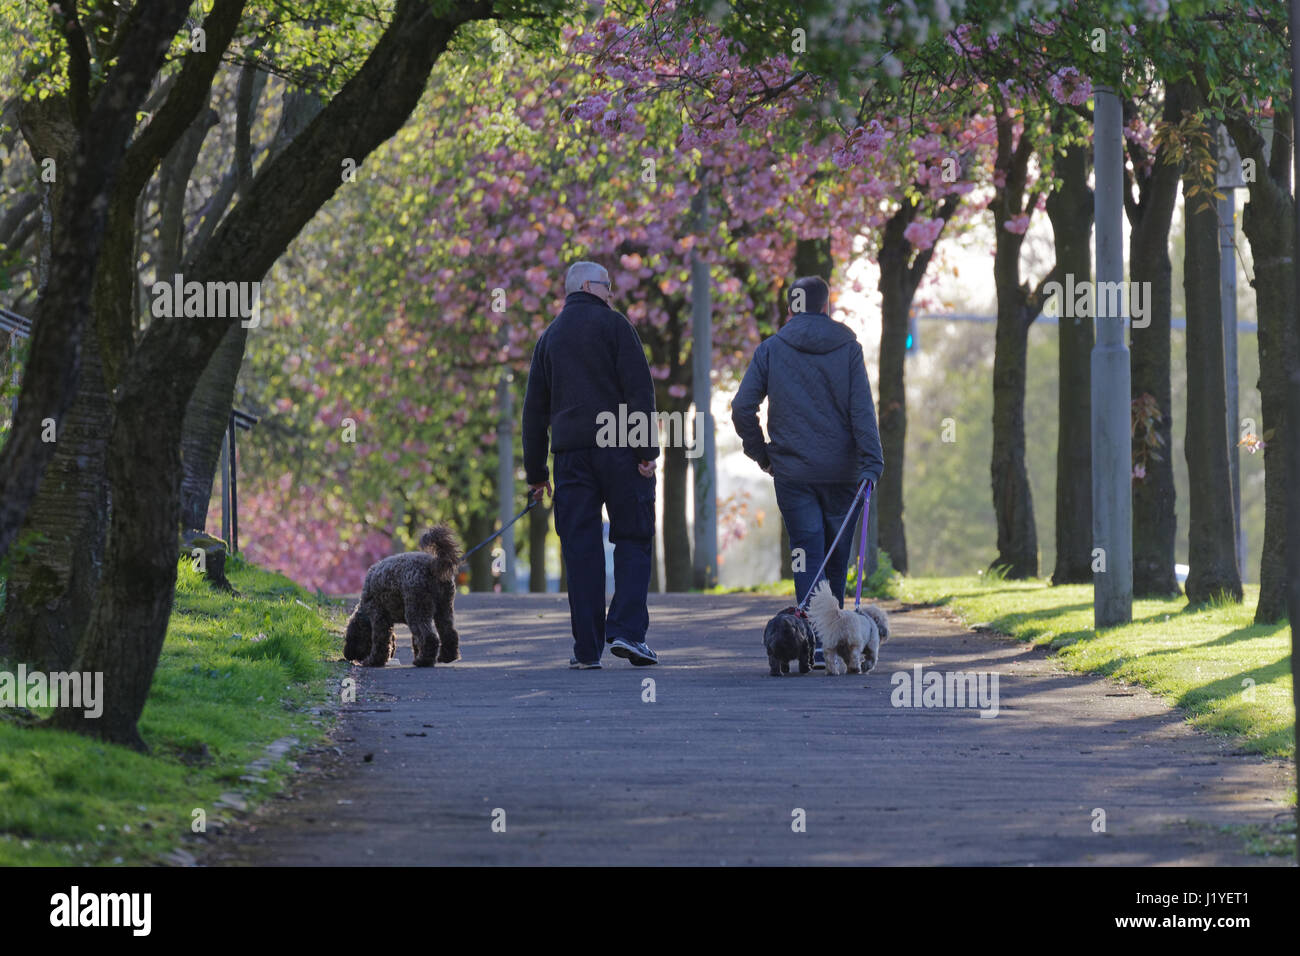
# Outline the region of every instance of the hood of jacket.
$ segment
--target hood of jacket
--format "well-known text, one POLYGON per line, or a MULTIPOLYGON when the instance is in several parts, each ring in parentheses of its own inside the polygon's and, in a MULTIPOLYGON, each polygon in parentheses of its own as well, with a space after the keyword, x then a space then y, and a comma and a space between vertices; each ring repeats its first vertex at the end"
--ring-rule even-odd
POLYGON ((813 313, 800 313, 790 318, 778 333, 778 337, 787 344, 801 352, 812 354, 825 354, 849 344, 857 344, 857 337, 847 326, 833 320, 825 314, 813 313))

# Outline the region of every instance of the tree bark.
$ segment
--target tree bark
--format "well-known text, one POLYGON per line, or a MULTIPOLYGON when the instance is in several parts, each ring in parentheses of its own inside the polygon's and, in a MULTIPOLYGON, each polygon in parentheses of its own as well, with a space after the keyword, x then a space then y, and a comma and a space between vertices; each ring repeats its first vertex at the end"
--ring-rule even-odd
MULTIPOLYGON (((492 545, 487 545, 471 555, 468 560, 470 577, 469 586, 471 591, 492 591, 495 580, 492 570, 492 545)), ((495 531, 495 515, 489 513, 471 514, 468 526, 468 541, 466 548, 473 547, 495 531)))
POLYGON ((13 550, 0 629, 0 656, 28 663, 50 672, 71 670, 95 599, 107 526, 109 498, 106 470, 107 437, 112 421, 112 408, 104 383, 96 335, 86 335, 83 345, 82 371, 73 404, 64 419, 54 458, 26 515, 18 546, 13 550))
POLYGON ((76 152, 55 174, 65 180, 66 200, 57 204, 50 270, 34 328, 17 410, 8 438, 0 451, 0 555, 5 553, 20 527, 57 445, 41 439, 49 419, 58 422, 72 405, 80 370, 82 337, 91 303, 94 273, 104 235, 107 210, 140 107, 164 61, 169 46, 190 6, 187 0, 140 0, 135 18, 101 89, 91 102, 86 41, 79 29, 67 36, 70 63, 81 61, 85 69, 69 69, 71 116, 79 132, 76 152))
POLYGON ((1005 185, 996 189, 990 208, 994 214, 995 240, 994 278, 997 297, 997 319, 993 381, 991 484, 997 524, 997 555, 990 567, 1003 567, 1009 579, 1035 577, 1038 572, 1038 545, 1025 454, 1024 400, 1027 369, 1027 337, 1029 327, 1041 309, 1042 284, 1033 293, 1021 282, 1019 258, 1024 236, 1006 229, 1003 224, 1028 211, 1023 208, 1029 157, 1033 154, 1033 144, 1026 130, 1013 147, 1015 120, 1005 108, 996 117, 998 148, 997 168, 1005 175, 1005 185))
MULTIPOLYGON (((99 583, 111 498, 107 468, 107 446, 115 415, 105 379, 105 358, 100 345, 104 330, 130 329, 134 260, 133 200, 124 194, 132 187, 120 176, 106 220, 91 300, 93 327, 83 341, 83 370, 76 387, 73 405, 59 427, 55 456, 24 521, 24 547, 18 551, 10 573, 0 640, 19 658, 57 671, 72 668, 91 615, 99 583)), ((59 140, 62 125, 46 111, 42 117, 28 116, 27 134, 34 154, 59 140)), ((109 369, 120 369, 122 355, 120 347, 106 356, 109 369)), ((55 203, 66 201, 66 192, 55 191, 55 203)))
MULTIPOLYGON (((149 325, 115 390, 117 418, 109 446, 110 477, 116 492, 102 585, 86 637, 82 669, 105 672, 106 705, 99 720, 87 720, 80 711, 60 710, 53 718, 55 725, 142 748, 137 726, 164 638, 176 574, 176 534, 180 518, 182 416, 196 382, 234 318, 207 317, 204 322, 159 321, 149 325)), ((416 106, 434 63, 462 22, 492 15, 491 2, 461 4, 441 15, 419 0, 398 0, 388 27, 364 63, 302 135, 258 172, 247 195, 218 229, 212 242, 184 270, 195 281, 260 281, 291 240, 339 186, 343 157, 360 161, 398 129, 416 106)))
POLYGON ((905 199, 885 225, 878 256, 880 273, 879 287, 882 297, 877 411, 882 453, 886 466, 873 497, 879 509, 879 548, 889 555, 893 567, 901 573, 907 573, 908 561, 903 511, 904 468, 907 420, 905 381, 906 343, 911 307, 915 290, 908 270, 913 248, 903 234, 905 229, 916 217, 918 205, 905 199))
POLYGON ((682 592, 692 590, 691 536, 686 518, 686 507, 689 491, 689 463, 683 447, 670 445, 661 449, 664 458, 663 509, 663 529, 665 590, 669 592, 682 592))
POLYGON ((529 591, 534 592, 545 592, 547 588, 546 559, 546 541, 549 528, 550 508, 545 505, 537 505, 529 515, 529 591))
POLYGON ((794 263, 796 278, 817 275, 830 283, 833 275, 833 261, 830 236, 818 238, 803 238, 796 240, 794 263))
MULTIPOLYGON (((1253 286, 1257 304, 1261 412, 1260 433, 1264 440, 1265 498, 1265 527, 1261 558, 1260 595, 1254 619, 1257 624, 1275 623, 1287 617, 1286 553, 1288 515, 1286 477, 1287 443, 1295 439, 1287 406, 1288 369, 1297 368, 1294 272, 1294 208, 1290 183, 1292 154, 1287 136, 1275 134, 1270 155, 1265 158, 1263 137, 1242 118, 1230 115, 1225 122, 1243 159, 1254 159, 1257 173, 1248 186, 1250 199, 1243 211, 1243 231, 1250 243, 1254 268, 1253 286)), ((1291 115, 1283 103, 1275 106, 1276 130, 1290 129, 1291 115)))
POLYGON ((214 480, 233 405, 234 390, 242 363, 249 330, 237 322, 230 327, 199 378, 186 409, 182 438, 182 457, 183 463, 181 524, 184 529, 205 530, 214 480))
MULTIPOLYGON (((1153 425, 1162 450, 1147 460, 1144 477, 1133 481, 1133 580, 1135 596, 1156 597, 1177 595, 1180 591, 1175 572, 1177 521, 1172 445, 1173 425, 1171 386, 1171 320, 1172 268, 1169 252, 1169 230, 1177 199, 1180 174, 1178 165, 1167 161, 1168 151, 1163 147, 1149 158, 1135 141, 1126 141, 1137 172, 1137 199, 1126 189, 1125 205, 1130 227, 1130 282, 1149 285, 1149 327, 1131 330, 1130 339, 1131 395, 1134 402, 1146 395, 1154 397, 1161 419, 1153 425), (1142 171, 1150 158, 1150 173, 1142 171)), ((1166 122, 1178 122, 1187 93, 1180 83, 1168 87, 1162 113, 1166 122)))
MULTIPOLYGON (((93 334, 84 337, 85 366, 49 474, 55 480, 43 482, 29 512, 26 527, 39 545, 20 554, 13 567, 3 626, 5 642, 22 649, 24 659, 46 661, 51 669, 71 668, 90 622, 100 578, 111 502, 107 448, 115 417, 108 386, 120 376, 133 335, 136 246, 136 200, 155 164, 141 161, 135 146, 127 154, 110 203, 92 295, 93 334), (101 343, 111 345, 102 353, 101 343)), ((196 120, 180 139, 182 152, 196 153, 204 130, 196 120)), ((226 29, 232 33, 239 17, 231 5, 225 5, 226 26, 215 38, 223 43, 226 29)), ((49 139, 37 125, 28 128, 37 143, 49 139)), ((155 126, 151 132, 154 144, 164 143, 155 126)), ((180 162, 187 172, 194 158, 182 156, 180 162)))
POLYGON ((1196 181, 1189 175, 1184 177, 1185 239, 1184 289, 1187 306, 1187 422, 1185 450, 1189 473, 1189 573, 1185 587, 1189 604, 1195 605, 1226 596, 1240 603, 1242 588, 1237 560, 1227 441, 1225 368, 1219 276, 1219 247, 1218 216, 1212 201, 1203 195, 1187 198, 1188 187, 1196 181))
MULTIPOLYGON (((1095 340, 1091 318, 1066 315, 1063 301, 1058 327, 1058 419, 1056 497, 1056 555, 1052 584, 1085 583, 1092 581, 1091 432, 1091 351, 1095 340)), ((1063 185, 1048 197, 1046 210, 1053 229, 1058 274, 1074 276, 1076 284, 1091 281, 1092 266, 1090 238, 1094 211, 1092 192, 1087 182, 1089 164, 1087 145, 1074 145, 1059 155, 1056 166, 1063 185)))

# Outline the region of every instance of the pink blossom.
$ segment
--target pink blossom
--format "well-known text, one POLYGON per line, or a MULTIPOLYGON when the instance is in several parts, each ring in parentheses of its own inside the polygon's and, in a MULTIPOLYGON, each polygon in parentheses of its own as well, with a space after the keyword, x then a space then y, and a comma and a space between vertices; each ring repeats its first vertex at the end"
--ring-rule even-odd
POLYGON ((925 250, 931 248, 935 243, 945 224, 941 217, 911 222, 904 230, 904 238, 919 250, 925 250))
POLYGON ((1058 102, 1077 106, 1085 103, 1092 94, 1091 80, 1076 68, 1071 66, 1062 68, 1048 78, 1047 83, 1049 94, 1058 102))

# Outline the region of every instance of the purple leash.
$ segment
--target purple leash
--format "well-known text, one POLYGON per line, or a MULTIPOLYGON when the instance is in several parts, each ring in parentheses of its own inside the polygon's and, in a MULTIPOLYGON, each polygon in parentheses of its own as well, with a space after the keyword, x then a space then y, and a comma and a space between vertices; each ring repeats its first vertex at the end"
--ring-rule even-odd
POLYGON ((868 478, 864 492, 864 497, 862 527, 857 559, 857 575, 855 605, 855 610, 860 606, 863 580, 864 558, 867 536, 869 517, 869 504, 872 488, 872 484, 868 478))
MULTIPOLYGON (((846 528, 851 524, 856 512, 856 508, 851 508, 835 537, 813 579, 813 586, 819 581, 827 564, 846 528)), ((855 503, 859 494, 865 495, 868 502, 870 494, 871 482, 869 478, 863 480, 855 493, 855 503)), ((796 612, 802 614, 811 597, 813 587, 810 587, 803 599, 796 605, 796 612)), ((860 599, 860 570, 859 572, 859 601, 860 599)))

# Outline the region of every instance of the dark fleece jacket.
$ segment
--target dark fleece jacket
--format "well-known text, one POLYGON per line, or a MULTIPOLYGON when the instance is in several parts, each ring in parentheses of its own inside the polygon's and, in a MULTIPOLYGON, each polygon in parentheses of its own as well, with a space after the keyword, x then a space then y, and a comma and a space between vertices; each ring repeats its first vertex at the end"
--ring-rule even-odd
POLYGON ((647 427, 638 432, 647 436, 646 444, 634 448, 642 460, 653 460, 659 455, 654 387, 640 339, 629 320, 590 293, 576 292, 567 295, 563 309, 539 338, 533 354, 523 410, 522 441, 527 483, 538 484, 549 480, 547 429, 550 433, 550 450, 559 452, 597 447, 598 416, 605 411, 620 419, 619 404, 626 405, 629 418, 635 413, 645 414, 647 427))
POLYGON ((851 329, 821 313, 803 313, 793 316, 779 332, 760 343, 732 405, 733 422, 747 456, 783 480, 816 483, 842 482, 856 484, 866 477, 876 483, 884 467, 875 411, 861 347, 851 329), (758 422, 758 409, 765 396, 768 402, 767 441, 758 422))

